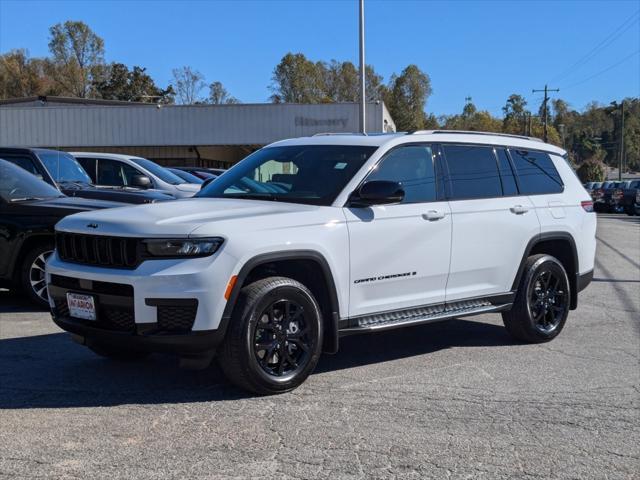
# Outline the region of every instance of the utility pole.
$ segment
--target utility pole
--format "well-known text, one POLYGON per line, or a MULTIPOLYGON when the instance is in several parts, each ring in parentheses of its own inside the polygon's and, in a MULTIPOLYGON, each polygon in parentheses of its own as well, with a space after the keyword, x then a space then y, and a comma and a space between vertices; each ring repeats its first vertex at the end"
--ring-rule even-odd
POLYGON ((621 103, 621 125, 620 146, 619 171, 618 180, 622 182, 622 174, 624 162, 624 98, 621 103))
POLYGON ((360 83, 360 133, 365 134, 366 132, 366 75, 365 52, 365 37, 364 14, 364 0, 359 0, 359 51, 360 83))
POLYGON ((559 92, 559 89, 549 89, 546 83, 544 89, 533 89, 531 93, 544 92, 543 109, 543 125, 544 131, 543 138, 544 142, 548 142, 548 106, 547 104, 549 99, 548 92, 559 92))

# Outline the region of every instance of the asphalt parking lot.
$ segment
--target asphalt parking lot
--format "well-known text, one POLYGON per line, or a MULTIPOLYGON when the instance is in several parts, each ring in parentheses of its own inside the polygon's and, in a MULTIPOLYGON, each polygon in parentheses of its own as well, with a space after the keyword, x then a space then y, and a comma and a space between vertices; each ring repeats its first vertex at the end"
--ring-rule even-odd
POLYGON ((554 342, 542 345, 521 345, 510 340, 498 315, 488 315, 384 333, 343 339, 340 354, 323 357, 316 373, 293 393, 272 397, 251 397, 229 385, 215 365, 204 371, 180 371, 174 358, 157 356, 136 364, 112 363, 75 344, 51 322, 48 313, 36 311, 7 292, 0 292, 0 478, 90 478, 129 479, 166 478, 487 478, 555 478, 596 479, 639 478, 640 463, 640 217, 602 214, 599 218, 597 260, 594 283, 581 295, 579 309, 571 313, 566 328, 554 342))

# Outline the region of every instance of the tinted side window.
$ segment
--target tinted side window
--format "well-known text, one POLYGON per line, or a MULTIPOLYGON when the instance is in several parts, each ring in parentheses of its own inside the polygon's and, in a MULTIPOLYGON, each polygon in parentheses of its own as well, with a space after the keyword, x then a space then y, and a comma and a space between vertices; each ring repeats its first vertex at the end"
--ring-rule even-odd
POLYGON ((97 180, 97 185, 114 186, 124 186, 125 184, 120 162, 106 159, 98 159, 97 180))
POLYGON ((518 178, 521 194, 535 194, 558 193, 563 191, 563 183, 549 155, 545 153, 532 151, 509 149, 518 178))
POLYGON ((144 174, 135 168, 123 163, 121 166, 123 174, 124 177, 127 185, 132 185, 134 176, 144 175, 144 174))
POLYGON ((24 155, 4 155, 2 158, 28 171, 33 174, 38 176, 42 178, 41 172, 39 170, 31 157, 24 155))
POLYGON ((444 144, 442 148, 448 168, 448 176, 451 189, 451 199, 467 199, 497 197, 502 196, 502 185, 495 156, 492 147, 457 145, 450 145, 444 144))
POLYGON ((436 195, 435 179, 432 150, 429 145, 410 145, 393 150, 384 157, 376 169, 367 177, 367 181, 376 180, 383 180, 400 182, 405 192, 403 203, 414 203, 436 201, 436 195))
POLYGON ((502 181, 503 193, 506 196, 518 195, 518 191, 513 171, 509 160, 506 151, 499 147, 496 151, 498 158, 498 162, 502 181))
POLYGON ((80 164, 90 177, 92 182, 96 183, 96 159, 92 158, 76 158, 80 164))

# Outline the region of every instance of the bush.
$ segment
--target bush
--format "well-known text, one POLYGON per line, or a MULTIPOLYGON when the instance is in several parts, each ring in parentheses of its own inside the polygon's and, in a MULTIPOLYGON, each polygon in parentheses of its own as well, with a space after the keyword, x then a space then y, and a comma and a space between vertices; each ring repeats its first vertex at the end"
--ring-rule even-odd
POLYGON ((605 180, 607 170, 605 165, 602 161, 595 159, 589 159, 582 163, 576 172, 578 176, 583 183, 590 182, 601 182, 605 180))

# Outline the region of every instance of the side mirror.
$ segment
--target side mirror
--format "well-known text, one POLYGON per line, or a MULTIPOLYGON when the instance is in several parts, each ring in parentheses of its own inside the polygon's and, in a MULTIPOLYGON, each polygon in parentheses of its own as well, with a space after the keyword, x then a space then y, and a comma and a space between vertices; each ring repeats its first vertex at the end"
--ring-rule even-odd
POLYGON ((131 186, 143 189, 147 189, 151 187, 152 183, 149 177, 144 175, 134 175, 131 182, 131 186))
POLYGON ((354 206, 365 206, 380 205, 398 203, 404 199, 405 193, 400 183, 391 181, 367 181, 360 188, 351 195, 350 203, 354 206))
POLYGON ((201 184, 200 188, 201 190, 208 186, 211 182, 217 178, 218 177, 211 177, 204 180, 205 181, 201 184))

